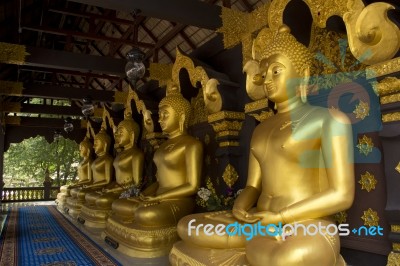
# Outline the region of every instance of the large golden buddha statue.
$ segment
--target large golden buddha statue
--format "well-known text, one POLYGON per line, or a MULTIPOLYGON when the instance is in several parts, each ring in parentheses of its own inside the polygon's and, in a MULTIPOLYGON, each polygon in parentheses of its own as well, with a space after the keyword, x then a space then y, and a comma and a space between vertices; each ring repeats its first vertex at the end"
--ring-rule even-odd
POLYGON ((140 183, 141 185, 144 162, 144 154, 136 145, 137 140, 140 132, 140 126, 130 117, 126 117, 118 126, 115 135, 116 148, 121 150, 117 155, 113 163, 115 171, 116 180, 99 191, 92 193, 87 193, 85 197, 86 202, 82 209, 78 219, 85 224, 85 226, 91 227, 104 228, 111 209, 112 202, 122 196, 130 196, 131 193, 138 194, 140 183))
POLYGON ((311 57, 308 50, 291 35, 287 27, 283 26, 276 32, 271 33, 268 28, 260 32, 256 41, 264 40, 264 49, 260 51, 260 74, 262 78, 264 91, 268 98, 276 104, 277 114, 259 124, 255 129, 251 138, 247 181, 246 186, 235 201, 232 212, 206 213, 186 216, 178 223, 178 233, 182 240, 174 245, 170 255, 170 262, 174 265, 233 265, 301 265, 308 266, 346 265, 340 254, 340 241, 332 215, 347 209, 352 205, 354 194, 353 148, 351 127, 348 117, 336 109, 328 109, 309 105, 306 99, 307 79, 311 57), (316 234, 316 228, 321 228, 316 234))
POLYGON ((107 222, 105 231, 103 235, 108 243, 114 245, 123 253, 136 257, 155 257, 168 254, 172 245, 178 238, 176 231, 176 225, 180 218, 193 212, 195 204, 194 198, 200 183, 202 164, 203 148, 200 142, 186 132, 191 113, 191 107, 188 101, 179 93, 172 93, 163 98, 159 105, 159 122, 164 133, 168 138, 155 152, 153 159, 157 168, 157 181, 149 186, 137 197, 115 200, 112 205, 112 214, 107 222))
POLYGON ((78 190, 84 185, 90 184, 92 181, 92 176, 91 165, 93 160, 91 155, 92 153, 93 144, 90 142, 89 138, 85 137, 83 141, 80 143, 79 148, 80 156, 82 157, 82 161, 79 163, 77 175, 79 180, 75 183, 70 185, 65 185, 60 188, 60 192, 57 196, 57 207, 60 211, 64 211, 64 209, 68 197, 76 197, 78 190))
POLYGON ((91 169, 93 177, 93 182, 90 184, 84 185, 77 193, 75 198, 67 199, 67 206, 69 215, 73 217, 73 218, 77 218, 81 210, 82 206, 85 202, 85 197, 87 193, 94 192, 101 189, 110 183, 113 177, 114 172, 112 164, 113 162, 113 157, 109 154, 109 150, 111 142, 111 139, 106 132, 104 128, 102 128, 99 133, 95 135, 94 140, 94 151, 97 156, 91 165, 91 169))

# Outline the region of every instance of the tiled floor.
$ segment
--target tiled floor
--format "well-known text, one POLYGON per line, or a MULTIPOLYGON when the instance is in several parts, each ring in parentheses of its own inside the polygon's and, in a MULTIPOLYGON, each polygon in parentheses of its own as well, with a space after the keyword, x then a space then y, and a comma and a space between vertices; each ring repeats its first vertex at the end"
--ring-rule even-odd
MULTIPOLYGON (((126 266, 140 265, 141 266, 169 266, 168 256, 162 257, 149 259, 137 258, 133 258, 123 254, 108 246, 100 236, 101 234, 101 229, 91 229, 89 230, 79 223, 68 216, 67 216, 71 222, 100 246, 110 254, 123 265, 126 266)), ((12 206, 21 206, 44 205, 55 205, 55 202, 25 202, 21 203, 1 203, 0 220, 0 228, 2 228, 6 217, 5 213, 8 208, 12 206)))

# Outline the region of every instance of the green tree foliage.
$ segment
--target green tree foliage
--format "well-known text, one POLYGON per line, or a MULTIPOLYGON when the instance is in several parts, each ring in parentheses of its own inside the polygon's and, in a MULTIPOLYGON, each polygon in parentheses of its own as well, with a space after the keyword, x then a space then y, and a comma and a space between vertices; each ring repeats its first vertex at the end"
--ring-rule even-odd
POLYGON ((79 162, 79 153, 78 144, 71 140, 62 137, 55 141, 48 143, 43 136, 36 136, 38 137, 26 139, 20 143, 11 145, 8 150, 4 155, 4 179, 6 187, 13 186, 41 186, 43 183, 46 169, 48 169, 51 177, 54 180, 53 185, 57 186, 69 183, 75 180, 77 172, 77 166, 79 162))

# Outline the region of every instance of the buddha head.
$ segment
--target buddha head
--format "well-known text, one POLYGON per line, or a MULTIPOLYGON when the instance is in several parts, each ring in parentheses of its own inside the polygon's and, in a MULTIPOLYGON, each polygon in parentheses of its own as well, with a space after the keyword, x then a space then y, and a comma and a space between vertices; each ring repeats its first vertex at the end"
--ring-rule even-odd
POLYGON ((264 89, 269 99, 275 102, 282 102, 286 100, 300 95, 303 101, 305 101, 308 78, 310 74, 309 69, 311 62, 311 54, 307 48, 296 40, 294 36, 290 34, 290 30, 286 25, 282 25, 277 32, 271 33, 271 29, 263 29, 258 35, 253 46, 254 54, 259 58, 260 64, 260 72, 264 85, 264 89))
POLYGON ((189 101, 184 98, 179 92, 172 92, 162 99, 159 104, 159 121, 161 128, 164 133, 169 134, 176 132, 183 132, 187 129, 191 116, 192 111, 189 101))
POLYGON ((108 152, 109 149, 111 144, 111 139, 109 135, 107 133, 105 129, 106 128, 101 128, 100 132, 94 136, 94 150, 97 156, 102 155, 108 152))
POLYGON ((92 152, 93 145, 89 138, 87 137, 86 136, 82 142, 81 142, 79 146, 80 156, 84 158, 89 158, 92 152))
POLYGON ((131 117, 127 117, 122 121, 118 124, 117 129, 115 135, 115 141, 118 147, 123 147, 129 144, 133 146, 137 141, 139 136, 140 131, 140 127, 139 126, 131 117))

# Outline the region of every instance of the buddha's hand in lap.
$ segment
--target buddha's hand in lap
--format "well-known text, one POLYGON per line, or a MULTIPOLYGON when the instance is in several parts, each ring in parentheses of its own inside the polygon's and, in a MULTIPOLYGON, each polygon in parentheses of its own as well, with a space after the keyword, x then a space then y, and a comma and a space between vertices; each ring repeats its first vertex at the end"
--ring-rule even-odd
POLYGON ((238 220, 245 223, 254 223, 260 220, 261 220, 261 218, 257 216, 254 216, 246 211, 238 209, 233 209, 232 212, 233 216, 238 220))
POLYGON ((246 218, 245 216, 246 221, 244 222, 253 223, 260 221, 262 225, 274 224, 278 224, 280 222, 284 222, 280 213, 278 213, 267 211, 258 211, 260 212, 251 213, 247 213, 246 218))

